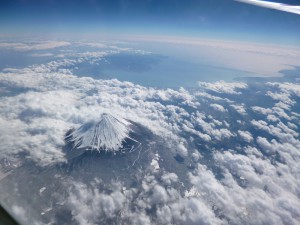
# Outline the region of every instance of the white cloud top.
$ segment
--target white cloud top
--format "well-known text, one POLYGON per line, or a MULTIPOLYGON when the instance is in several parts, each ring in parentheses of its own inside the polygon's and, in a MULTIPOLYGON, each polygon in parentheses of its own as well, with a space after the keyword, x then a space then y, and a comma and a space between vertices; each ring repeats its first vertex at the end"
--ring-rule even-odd
POLYGON ((9 48, 18 51, 25 51, 40 50, 44 50, 56 48, 71 45, 71 43, 70 42, 56 41, 50 41, 48 42, 44 42, 38 43, 40 42, 32 43, 18 43, 10 42, 12 43, 4 42, 0 43, 0 48, 9 48))
POLYGON ((246 83, 240 82, 233 82, 231 83, 223 81, 217 81, 219 82, 212 83, 202 82, 198 82, 199 86, 207 90, 213 91, 218 93, 235 94, 240 94, 242 93, 237 90, 245 89, 248 87, 246 83))

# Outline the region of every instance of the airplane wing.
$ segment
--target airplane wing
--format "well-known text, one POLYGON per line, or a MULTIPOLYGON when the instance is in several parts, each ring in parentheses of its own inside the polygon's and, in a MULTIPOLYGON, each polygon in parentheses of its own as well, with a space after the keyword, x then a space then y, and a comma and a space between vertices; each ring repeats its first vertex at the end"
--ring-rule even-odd
POLYGON ((237 1, 245 3, 259 6, 267 8, 271 8, 272 9, 284 11, 292 13, 299 14, 300 16, 300 6, 295 6, 281 3, 265 1, 257 0, 235 0, 237 1))

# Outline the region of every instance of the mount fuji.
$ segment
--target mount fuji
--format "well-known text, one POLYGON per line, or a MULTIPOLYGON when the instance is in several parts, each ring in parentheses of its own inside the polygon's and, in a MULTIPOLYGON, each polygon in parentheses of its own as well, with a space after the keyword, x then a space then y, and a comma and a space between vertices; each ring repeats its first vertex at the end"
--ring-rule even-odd
POLYGON ((93 120, 86 123, 81 126, 77 129, 70 132, 66 137, 67 142, 72 142, 74 147, 74 148, 81 149, 101 151, 116 152, 121 150, 125 148, 126 142, 131 141, 138 143, 139 142, 132 138, 129 135, 132 130, 132 123, 122 118, 117 118, 111 115, 112 114, 103 113, 98 120, 93 120))

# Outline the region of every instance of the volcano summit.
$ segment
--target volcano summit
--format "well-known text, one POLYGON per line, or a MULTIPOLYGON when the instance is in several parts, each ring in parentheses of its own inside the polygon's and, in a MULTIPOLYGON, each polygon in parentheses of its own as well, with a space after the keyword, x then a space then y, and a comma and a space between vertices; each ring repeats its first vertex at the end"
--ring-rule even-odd
POLYGON ((107 151, 114 152, 118 151, 124 148, 124 144, 128 139, 132 141, 137 142, 129 136, 131 123, 123 118, 117 118, 107 113, 103 113, 97 121, 96 120, 90 121, 84 124, 77 129, 73 130, 67 137, 68 142, 73 142, 75 148, 84 148, 88 150, 95 150, 99 151, 103 150, 107 151))

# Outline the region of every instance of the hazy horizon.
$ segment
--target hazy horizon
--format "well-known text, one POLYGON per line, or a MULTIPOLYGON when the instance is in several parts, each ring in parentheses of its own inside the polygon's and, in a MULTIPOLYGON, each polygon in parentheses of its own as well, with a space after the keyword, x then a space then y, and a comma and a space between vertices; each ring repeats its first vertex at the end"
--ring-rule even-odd
MULTIPOLYGON (((198 1, 194 0, 182 1, 177 0, 173 1, 168 0, 162 1, 155 0, 149 1, 126 0, 110 1, 95 1, 61 0, 44 1, 30 0, 25 1, 14 0, 10 1, 1 1, 0 6, 0 24, 2 36, 23 37, 66 38, 95 38, 104 37, 133 36, 145 35, 183 37, 257 42, 269 44, 279 44, 300 47, 299 35, 300 17, 296 14, 255 6, 232 0, 224 0, 198 1)), ((298 2, 289 0, 285 4, 295 4, 298 2)))

